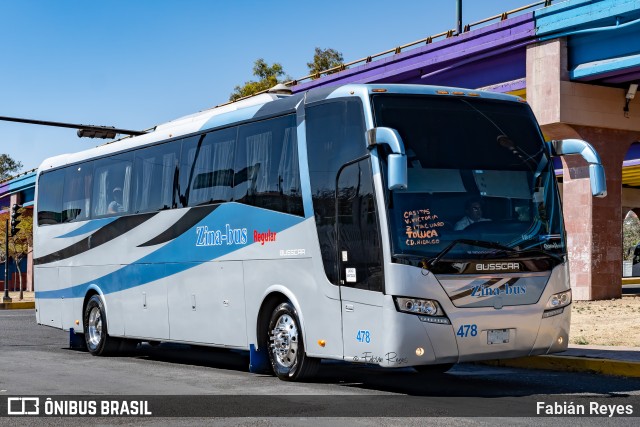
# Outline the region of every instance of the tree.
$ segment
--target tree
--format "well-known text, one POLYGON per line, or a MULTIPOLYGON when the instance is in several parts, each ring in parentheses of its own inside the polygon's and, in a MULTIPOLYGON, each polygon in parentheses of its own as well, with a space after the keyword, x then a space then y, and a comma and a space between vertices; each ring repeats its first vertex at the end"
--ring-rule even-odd
POLYGON ((261 57, 254 62, 253 71, 253 75, 259 78, 258 82, 253 80, 246 82, 241 86, 236 86, 233 93, 230 95, 229 100, 232 101, 269 89, 278 84, 291 79, 289 76, 286 76, 281 64, 275 63, 269 66, 261 57), (285 76, 285 80, 278 80, 280 76, 285 76))
MULTIPOLYGON (((316 47, 314 56, 312 62, 306 63, 309 69, 309 73, 314 75, 323 71, 339 66, 343 64, 343 54, 331 48, 323 49, 316 47)), ((325 74, 331 74, 340 70, 335 70, 325 74)), ((312 78, 319 78, 319 75, 312 78)))
MULTIPOLYGON (((20 301, 23 297, 23 288, 22 277, 20 267, 20 263, 33 249, 33 218, 31 209, 20 208, 18 212, 20 222, 18 226, 18 231, 15 235, 9 236, 9 257, 14 263, 18 275, 20 294, 20 301)), ((4 229, 5 220, 10 220, 10 208, 4 208, 4 213, 0 214, 0 242, 0 261, 4 262, 7 254, 5 252, 5 243, 6 233, 4 229)))
POLYGON ((640 243, 640 222, 637 216, 633 211, 629 211, 626 216, 623 222, 623 260, 632 260, 633 258, 636 245, 640 243))
POLYGON ((7 154, 0 154, 0 181, 4 180, 10 177, 23 167, 22 162, 16 161, 7 154))

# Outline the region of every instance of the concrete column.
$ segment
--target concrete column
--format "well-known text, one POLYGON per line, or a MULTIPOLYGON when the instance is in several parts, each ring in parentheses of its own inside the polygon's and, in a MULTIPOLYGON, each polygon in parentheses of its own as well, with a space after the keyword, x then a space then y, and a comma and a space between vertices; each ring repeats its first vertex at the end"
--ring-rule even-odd
POLYGON ((547 139, 577 138, 586 140, 594 146, 601 156, 606 172, 608 194, 606 198, 596 199, 591 196, 587 164, 578 156, 563 158, 563 210, 565 218, 573 295, 576 300, 589 300, 615 298, 621 296, 622 254, 622 199, 621 195, 622 163, 631 143, 640 140, 640 98, 632 101, 630 118, 624 117, 625 90, 569 81, 567 66, 567 47, 565 39, 556 39, 531 45, 527 49, 527 99, 537 118, 547 139))
POLYGON ((576 136, 591 143, 600 154, 606 173, 608 195, 604 198, 593 198, 590 193, 590 185, 587 164, 580 158, 563 158, 563 210, 565 217, 573 294, 576 300, 592 300, 616 298, 621 297, 622 253, 622 224, 621 199, 622 163, 630 145, 640 134, 632 132, 573 125, 576 136))

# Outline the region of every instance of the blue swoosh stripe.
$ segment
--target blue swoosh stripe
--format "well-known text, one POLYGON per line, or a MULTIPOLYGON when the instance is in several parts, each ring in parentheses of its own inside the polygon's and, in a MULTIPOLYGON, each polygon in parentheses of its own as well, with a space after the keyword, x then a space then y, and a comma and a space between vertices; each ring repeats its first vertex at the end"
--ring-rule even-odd
POLYGON ((235 203, 230 203, 221 206, 186 232, 166 245, 140 259, 113 272, 88 282, 58 290, 36 292, 36 298, 76 298, 84 296, 90 285, 96 285, 106 294, 121 291, 146 284, 173 275, 223 256, 253 244, 253 229, 262 232, 269 230, 277 233, 301 223, 304 219, 300 217, 271 211, 235 203), (225 242, 219 245, 204 246, 196 247, 198 235, 197 228, 207 226, 209 231, 226 230, 227 224, 231 229, 247 228, 247 241, 243 244, 229 244, 225 242))

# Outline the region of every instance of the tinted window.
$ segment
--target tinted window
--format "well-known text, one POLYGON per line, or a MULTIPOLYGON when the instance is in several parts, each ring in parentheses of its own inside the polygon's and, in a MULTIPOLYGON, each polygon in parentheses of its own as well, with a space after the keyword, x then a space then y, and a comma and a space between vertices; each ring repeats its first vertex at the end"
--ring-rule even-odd
MULTIPOLYGON (((408 189, 387 192, 388 215, 393 253, 432 259, 452 243, 461 240, 494 242, 520 250, 536 248, 562 255, 565 251, 564 231, 553 166, 545 151, 545 147, 531 110, 526 104, 475 98, 395 95, 373 96, 376 126, 394 127, 402 137, 408 160, 408 189)), ((496 257, 496 251, 480 250, 474 245, 456 244, 445 253, 448 259, 476 259, 480 257, 496 257)), ((383 165, 383 174, 388 169, 383 165)))
POLYGON ((299 215, 303 215, 297 145, 295 115, 278 118, 240 126, 236 154, 234 184, 234 200, 240 202, 263 208, 299 215))
POLYGON ((347 100, 320 104, 306 109, 307 146, 312 198, 318 235, 326 274, 331 282, 337 283, 336 241, 335 230, 335 208, 336 176, 339 169, 346 163, 367 154, 365 138, 365 128, 362 104, 359 99, 347 100))
POLYGON ((339 172, 338 185, 338 242, 340 266, 340 284, 375 291, 383 291, 383 277, 381 243, 376 211, 370 159, 367 158, 344 168, 339 172))
POLYGON ((177 188, 180 142, 170 142, 135 152, 136 187, 135 212, 155 211, 177 207, 177 188))
POLYGON ((231 128, 212 132, 185 140, 183 147, 182 162, 181 166, 184 190, 183 197, 185 206, 192 206, 211 203, 227 202, 232 200, 234 152, 237 133, 237 128, 231 128))
POLYGON ((48 225, 62 223, 62 204, 64 179, 65 173, 63 169, 51 172, 41 174, 38 183, 38 210, 37 215, 38 221, 38 225, 48 225))
POLYGON ((62 222, 66 222, 89 219, 90 213, 90 199, 92 184, 93 161, 84 164, 71 166, 64 169, 65 173, 63 197, 62 216, 62 222))
POLYGON ((124 153, 101 159, 95 162, 94 171, 92 202, 93 217, 99 217, 130 212, 131 198, 132 168, 132 153, 124 153))

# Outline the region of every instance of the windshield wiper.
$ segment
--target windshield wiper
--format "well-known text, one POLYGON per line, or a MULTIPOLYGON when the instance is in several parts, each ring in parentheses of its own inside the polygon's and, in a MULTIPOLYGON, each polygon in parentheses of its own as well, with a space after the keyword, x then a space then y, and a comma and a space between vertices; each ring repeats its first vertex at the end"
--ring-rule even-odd
POLYGON ((517 253, 518 251, 511 247, 507 246, 494 242, 484 241, 480 240, 462 239, 457 239, 453 241, 441 251, 437 255, 437 256, 429 260, 425 264, 426 268, 431 268, 436 264, 449 252, 456 246, 459 244, 465 244, 470 246, 474 246, 492 249, 496 249, 504 252, 511 253, 517 253))

